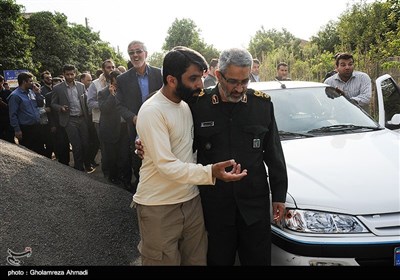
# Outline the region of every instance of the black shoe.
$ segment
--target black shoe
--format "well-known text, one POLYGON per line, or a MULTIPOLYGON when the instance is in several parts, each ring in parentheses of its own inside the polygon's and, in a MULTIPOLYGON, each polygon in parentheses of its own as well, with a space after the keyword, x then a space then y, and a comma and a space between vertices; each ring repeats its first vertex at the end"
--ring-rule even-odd
POLYGON ((97 168, 94 168, 90 166, 90 167, 85 168, 85 172, 89 174, 93 173, 96 169, 97 168))
POLYGON ((90 164, 92 168, 95 168, 99 166, 99 164, 95 162, 93 162, 90 164))

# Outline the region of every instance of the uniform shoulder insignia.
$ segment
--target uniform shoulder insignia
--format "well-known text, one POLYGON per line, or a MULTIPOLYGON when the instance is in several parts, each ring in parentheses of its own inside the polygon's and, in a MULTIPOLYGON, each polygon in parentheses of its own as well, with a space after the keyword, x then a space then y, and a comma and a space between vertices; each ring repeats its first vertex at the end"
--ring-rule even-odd
POLYGON ((219 100, 218 95, 214 94, 213 94, 211 98, 213 106, 214 105, 215 105, 219 103, 219 100))
POLYGON ((200 93, 196 94, 194 94, 198 97, 203 97, 209 95, 211 91, 211 89, 202 89, 200 93))
POLYGON ((255 90, 253 94, 258 97, 265 99, 268 99, 269 101, 270 97, 268 94, 267 94, 263 92, 256 90, 255 90))

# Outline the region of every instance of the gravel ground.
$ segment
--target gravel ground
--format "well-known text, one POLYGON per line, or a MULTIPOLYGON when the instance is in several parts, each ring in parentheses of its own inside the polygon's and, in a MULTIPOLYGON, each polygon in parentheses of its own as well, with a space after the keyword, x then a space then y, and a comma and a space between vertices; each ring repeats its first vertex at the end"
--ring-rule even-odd
POLYGON ((25 266, 126 266, 139 264, 139 253, 136 247, 139 241, 139 234, 137 224, 136 211, 129 207, 132 197, 130 192, 112 185, 107 184, 102 176, 83 173, 32 152, 20 146, 10 144, 0 139, 0 265, 7 265, 8 249, 14 252, 23 252, 27 246, 33 250, 31 256, 20 258, 25 266))

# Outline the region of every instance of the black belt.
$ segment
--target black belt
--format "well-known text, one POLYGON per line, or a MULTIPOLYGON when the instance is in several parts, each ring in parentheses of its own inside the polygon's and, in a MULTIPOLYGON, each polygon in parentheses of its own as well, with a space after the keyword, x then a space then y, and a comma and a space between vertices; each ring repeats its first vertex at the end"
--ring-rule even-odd
POLYGON ((75 116, 77 115, 70 115, 70 117, 79 118, 83 117, 83 115, 75 116))

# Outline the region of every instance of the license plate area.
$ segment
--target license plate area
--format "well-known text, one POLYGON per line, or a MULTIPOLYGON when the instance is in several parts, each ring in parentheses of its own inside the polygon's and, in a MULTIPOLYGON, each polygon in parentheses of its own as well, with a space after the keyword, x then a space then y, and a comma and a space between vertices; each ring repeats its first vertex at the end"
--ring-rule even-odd
POLYGON ((400 266, 400 247, 395 247, 394 252, 394 266, 400 266))

